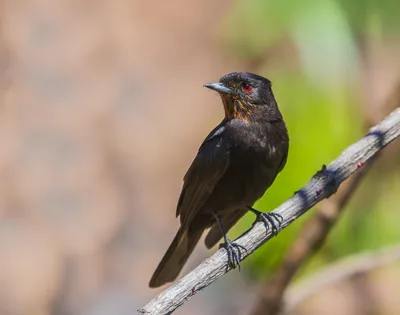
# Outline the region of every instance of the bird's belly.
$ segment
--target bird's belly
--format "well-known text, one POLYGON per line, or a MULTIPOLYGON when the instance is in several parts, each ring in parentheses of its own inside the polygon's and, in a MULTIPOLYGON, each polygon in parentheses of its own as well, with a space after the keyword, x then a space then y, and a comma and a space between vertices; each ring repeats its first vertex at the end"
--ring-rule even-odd
POLYGON ((207 203, 206 208, 212 211, 224 212, 238 210, 236 209, 252 206, 265 192, 274 180, 277 174, 277 169, 268 163, 265 158, 263 159, 246 159, 246 162, 240 162, 231 165, 228 169, 215 188, 207 203))

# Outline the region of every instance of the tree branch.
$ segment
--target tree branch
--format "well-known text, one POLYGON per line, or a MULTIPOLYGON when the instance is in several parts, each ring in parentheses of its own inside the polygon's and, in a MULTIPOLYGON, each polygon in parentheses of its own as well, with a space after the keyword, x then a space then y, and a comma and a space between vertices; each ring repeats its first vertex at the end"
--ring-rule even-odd
POLYGON ((254 308, 251 313, 253 315, 269 315, 278 314, 282 306, 284 292, 299 269, 309 257, 320 249, 330 231, 341 215, 342 211, 352 195, 365 175, 371 167, 376 158, 367 163, 362 170, 358 172, 346 182, 346 186, 341 188, 335 196, 335 201, 325 200, 322 205, 317 208, 315 215, 306 222, 298 236, 286 255, 281 266, 279 266, 272 276, 262 285, 258 301, 256 303, 254 308))
MULTIPOLYGON (((393 140, 400 136, 400 108, 396 108, 387 118, 377 125, 363 138, 343 151, 339 157, 316 174, 307 185, 295 193, 296 194, 273 211, 283 217, 282 228, 286 227, 312 207, 319 202, 335 193, 340 184, 393 140)), ((169 288, 162 292, 137 312, 140 314, 170 314, 194 295, 212 283, 231 269, 227 264, 227 255, 225 249, 221 249, 204 261, 192 271, 169 288)), ((253 252, 273 236, 270 230, 266 231, 264 224, 259 222, 235 241, 239 245, 245 247, 248 251, 242 251, 241 261, 253 252)))
POLYGON ((301 303, 316 294, 329 287, 339 283, 355 275, 368 272, 379 267, 390 265, 400 260, 400 245, 396 244, 378 250, 365 253, 352 255, 330 265, 317 272, 308 278, 289 288, 285 294, 284 301, 283 313, 290 312, 297 308, 301 303))
MULTIPOLYGON (((365 164, 361 171, 357 173, 349 179, 331 199, 324 201, 317 206, 315 215, 308 220, 285 256, 282 263, 266 282, 261 286, 259 297, 251 313, 253 315, 271 315, 278 314, 281 309, 285 290, 299 269, 308 258, 322 247, 328 234, 339 219, 349 200, 361 182, 363 178, 370 169, 377 156, 365 164)), ((400 102, 400 80, 396 87, 387 101, 382 104, 382 112, 387 113, 395 108, 400 102)), ((366 130, 379 122, 379 117, 385 117, 381 114, 378 116, 375 110, 374 115, 370 114, 364 116, 366 130)))

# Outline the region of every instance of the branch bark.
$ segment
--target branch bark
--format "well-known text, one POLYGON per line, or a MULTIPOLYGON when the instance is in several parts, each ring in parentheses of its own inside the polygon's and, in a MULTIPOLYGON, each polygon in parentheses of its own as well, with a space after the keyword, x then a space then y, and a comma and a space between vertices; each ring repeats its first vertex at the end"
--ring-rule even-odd
MULTIPOLYGON (((305 261, 321 248, 334 225, 339 219, 348 202, 377 157, 377 156, 364 165, 363 169, 350 178, 332 198, 324 201, 318 205, 315 214, 304 226, 293 244, 288 251, 282 263, 266 282, 261 286, 259 297, 251 313, 253 315, 271 315, 278 314, 281 308, 284 308, 283 301, 284 294, 287 287, 305 261)), ((400 80, 388 100, 381 105, 381 112, 387 113, 395 108, 400 102, 400 80)), ((374 115, 370 114, 365 114, 364 120, 366 129, 379 122, 376 111, 374 111, 374 115)), ((379 114, 381 118, 385 116, 379 114)), ((370 110, 364 111, 370 113, 370 110)))
POLYGON ((371 159, 360 172, 358 172, 346 182, 346 186, 337 193, 335 201, 325 200, 323 206, 317 208, 314 216, 307 221, 299 235, 289 250, 282 263, 270 278, 264 283, 260 289, 260 294, 251 315, 271 315, 278 314, 283 306, 283 296, 287 287, 305 261, 314 253, 318 251, 322 246, 330 231, 341 215, 342 211, 352 195, 365 175, 371 167, 373 161, 371 159))
MULTIPOLYGON (((335 193, 340 184, 351 175, 361 168, 363 164, 369 160, 387 145, 400 136, 400 108, 397 108, 385 119, 369 131, 367 135, 360 140, 343 151, 341 155, 327 166, 315 174, 308 184, 298 191, 288 200, 273 211, 283 217, 282 228, 286 227, 319 202, 335 193)), ((170 314, 182 305, 194 295, 208 286, 231 269, 227 264, 227 255, 225 249, 221 249, 204 261, 192 271, 160 294, 138 311, 138 314, 155 314, 159 315, 170 314)), ((235 241, 239 245, 245 247, 248 251, 242 251, 241 261, 244 259, 273 236, 270 230, 266 230, 262 222, 256 224, 235 241)))

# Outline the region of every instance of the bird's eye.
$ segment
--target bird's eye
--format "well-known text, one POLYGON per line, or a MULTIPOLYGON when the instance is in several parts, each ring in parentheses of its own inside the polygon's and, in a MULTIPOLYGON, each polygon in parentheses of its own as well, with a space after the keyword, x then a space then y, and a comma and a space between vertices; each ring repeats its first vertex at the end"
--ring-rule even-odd
POLYGON ((249 84, 245 83, 243 83, 242 87, 243 91, 247 93, 251 91, 253 88, 253 86, 249 84))

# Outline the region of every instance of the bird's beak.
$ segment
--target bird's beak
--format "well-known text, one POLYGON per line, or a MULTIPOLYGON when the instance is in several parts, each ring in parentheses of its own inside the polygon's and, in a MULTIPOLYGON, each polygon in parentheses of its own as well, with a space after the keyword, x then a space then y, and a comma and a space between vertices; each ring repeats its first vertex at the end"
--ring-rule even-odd
POLYGON ((217 91, 218 93, 231 94, 232 94, 232 90, 222 84, 222 83, 217 82, 215 83, 208 83, 204 84, 204 87, 217 91))

